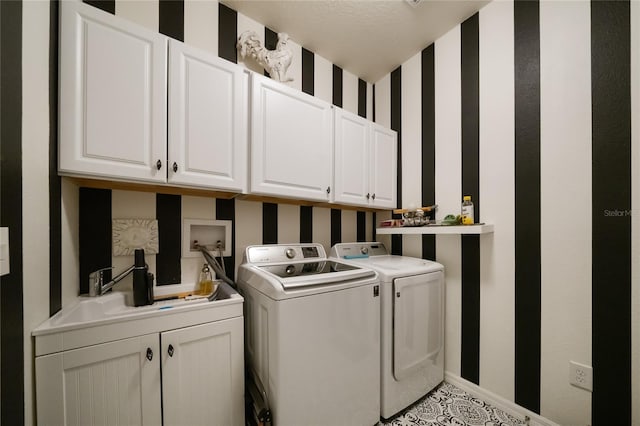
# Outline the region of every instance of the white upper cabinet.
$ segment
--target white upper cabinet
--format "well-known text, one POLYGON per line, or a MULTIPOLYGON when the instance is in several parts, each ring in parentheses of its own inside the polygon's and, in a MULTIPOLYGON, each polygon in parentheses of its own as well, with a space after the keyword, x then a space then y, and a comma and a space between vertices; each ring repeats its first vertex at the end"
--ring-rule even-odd
POLYGON ((335 190, 333 200, 338 203, 350 204, 374 208, 396 208, 397 156, 397 136, 396 132, 369 121, 357 115, 339 108, 335 108, 334 121, 335 130, 334 183, 335 190))
POLYGON ((333 122, 331 105, 319 99, 257 74, 252 74, 251 147, 251 179, 250 192, 260 194, 311 200, 330 201, 332 165, 332 148, 333 122))
POLYGON ((363 118, 339 108, 334 108, 334 198, 334 202, 361 205, 368 205, 370 196, 369 190, 370 146, 370 122, 363 118))
POLYGON ((142 28, 81 2, 61 1, 60 30, 60 126, 59 171, 63 174, 78 174, 128 180, 162 182, 166 181, 167 38, 161 34, 142 28))
POLYGON ((371 156, 370 183, 371 199, 370 206, 376 208, 397 208, 397 133, 390 129, 386 128, 372 122, 371 127, 371 156))
POLYGON ((248 70, 202 50, 191 47, 79 1, 63 1, 60 7, 59 174, 124 181, 163 184, 379 208, 393 208, 396 203, 396 133, 316 98, 256 73, 251 74, 251 91, 248 70))
POLYGON ((168 182, 192 186, 211 187, 246 193, 247 168, 248 75, 238 66, 215 56, 171 39, 169 45, 169 101, 168 182))

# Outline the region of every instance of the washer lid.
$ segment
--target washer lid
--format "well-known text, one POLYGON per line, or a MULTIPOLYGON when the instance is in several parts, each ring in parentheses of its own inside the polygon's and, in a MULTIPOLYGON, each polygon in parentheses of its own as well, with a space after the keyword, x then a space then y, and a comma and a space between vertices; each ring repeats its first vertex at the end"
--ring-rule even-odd
POLYGON ((303 262, 298 262, 285 264, 265 265, 257 266, 258 269, 273 275, 278 279, 285 290, 299 287, 321 285, 335 284, 354 279, 370 277, 374 276, 375 272, 355 265, 347 264, 331 260, 321 260, 323 261, 303 262))

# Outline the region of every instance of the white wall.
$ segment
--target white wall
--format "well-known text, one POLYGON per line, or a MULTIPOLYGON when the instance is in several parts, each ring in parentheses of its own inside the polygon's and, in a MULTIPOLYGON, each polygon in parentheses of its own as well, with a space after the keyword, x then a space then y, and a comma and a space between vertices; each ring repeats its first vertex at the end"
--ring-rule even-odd
POLYGON ((511 118, 514 114, 514 49, 513 2, 493 2, 484 8, 479 16, 480 89, 480 192, 482 204, 481 220, 490 223, 499 224, 497 232, 481 237, 480 366, 480 382, 482 386, 511 400, 514 398, 514 360, 511 355, 515 344, 515 334, 513 301, 515 297, 513 279, 515 272, 514 233, 515 221, 514 179, 514 122, 511 118), (493 336, 483 340, 482 336, 493 336))
MULTIPOLYGON (((390 74, 388 74, 375 83, 375 122, 385 127, 391 128, 391 83, 390 74)), ((386 249, 391 250, 391 235, 379 235, 376 240, 383 243, 388 248, 386 249)), ((377 214, 376 217, 378 223, 391 218, 391 212, 383 212, 377 214)))
MULTIPOLYGON (((436 43, 434 55, 435 93, 435 152, 436 156, 435 187, 436 202, 438 206, 435 217, 440 220, 448 213, 455 213, 460 210, 461 190, 461 56, 460 48, 461 44, 460 27, 457 26, 439 39, 436 43)), ((460 237, 453 235, 437 235, 436 240, 436 260, 445 266, 445 370, 460 376, 461 354, 461 244, 460 237)), ((403 156, 413 156, 412 152, 403 150, 403 156)), ((407 81, 402 83, 410 86, 411 82, 407 81)))
POLYGON ((541 413, 562 424, 589 424, 590 418, 591 393, 569 385, 567 377, 569 359, 591 366, 591 115, 591 89, 590 4, 586 2, 540 2, 541 160, 541 251, 542 281, 541 396, 541 413), (557 219, 565 213, 571 214, 571 220, 564 222, 557 219))
MULTIPOLYGON (((402 84, 401 91, 401 106, 402 150, 408 150, 413 155, 402 155, 402 186, 401 190, 402 208, 416 208, 422 206, 422 181, 419 177, 421 173, 422 156, 422 136, 421 73, 421 52, 418 53, 402 64, 402 81, 414 82, 411 84, 402 84)), ((422 239, 420 235, 403 235, 403 254, 409 256, 422 257, 422 239)))
MULTIPOLYGON (((22 101, 22 174, 23 196, 22 202, 23 220, 23 285, 24 315, 24 383, 25 395, 31 395, 33 391, 33 354, 31 340, 31 330, 49 317, 49 247, 47 243, 49 234, 49 79, 49 2, 23 2, 22 53, 23 62, 22 101)), ((24 403, 25 424, 32 424, 34 420, 34 399, 26 397, 24 403)))

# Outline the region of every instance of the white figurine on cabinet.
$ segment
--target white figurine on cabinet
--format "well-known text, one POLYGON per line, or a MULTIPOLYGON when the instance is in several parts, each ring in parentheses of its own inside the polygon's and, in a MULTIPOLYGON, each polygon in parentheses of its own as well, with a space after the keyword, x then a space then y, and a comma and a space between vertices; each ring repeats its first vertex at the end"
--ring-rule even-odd
POLYGON ((269 50, 262 46, 262 44, 256 32, 252 31, 245 31, 239 37, 236 47, 243 59, 247 56, 251 56, 255 61, 267 71, 272 79, 281 82, 293 81, 293 78, 286 76, 287 70, 291 63, 293 54, 287 47, 289 36, 285 33, 277 33, 278 41, 275 50, 269 50))

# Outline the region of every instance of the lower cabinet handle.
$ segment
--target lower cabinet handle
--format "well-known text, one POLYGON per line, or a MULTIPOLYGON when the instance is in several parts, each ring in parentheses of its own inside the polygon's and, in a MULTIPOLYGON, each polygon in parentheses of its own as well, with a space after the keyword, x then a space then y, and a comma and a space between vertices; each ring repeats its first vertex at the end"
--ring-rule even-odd
POLYGON ((151 348, 147 348, 146 354, 146 358, 150 361, 153 359, 153 352, 151 348))
POLYGON ((176 162, 174 162, 173 165, 173 171, 175 174, 178 170, 178 166, 176 162))
POLYGON ((168 347, 168 353, 170 357, 172 357, 174 353, 174 347, 170 344, 168 347))
POLYGON ((156 163, 156 167, 158 171, 159 170, 162 168, 162 162, 159 158, 156 163))
POLYGON ((367 200, 371 199, 370 198, 370 193, 367 193, 366 196, 367 200))
POLYGON ((376 197, 375 192, 372 196, 372 198, 374 201, 376 197))

